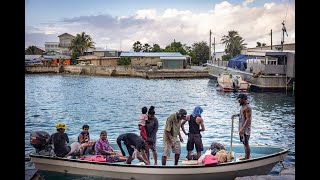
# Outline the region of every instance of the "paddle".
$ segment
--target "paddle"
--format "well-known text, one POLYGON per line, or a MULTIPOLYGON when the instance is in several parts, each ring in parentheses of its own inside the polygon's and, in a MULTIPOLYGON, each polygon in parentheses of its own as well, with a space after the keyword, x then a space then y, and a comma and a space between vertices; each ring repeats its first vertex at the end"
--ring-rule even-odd
POLYGON ((234 121, 234 117, 233 115, 231 119, 232 119, 231 133, 231 138, 230 147, 230 151, 232 154, 232 148, 233 134, 233 127, 234 121))

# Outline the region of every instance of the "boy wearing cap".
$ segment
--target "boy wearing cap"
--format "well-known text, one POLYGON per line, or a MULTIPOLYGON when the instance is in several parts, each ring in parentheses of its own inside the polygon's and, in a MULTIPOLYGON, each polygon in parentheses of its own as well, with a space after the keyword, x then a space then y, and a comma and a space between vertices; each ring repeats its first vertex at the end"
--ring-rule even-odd
POLYGON ((167 118, 164 131, 163 140, 163 150, 162 161, 162 165, 166 165, 166 160, 168 159, 166 158, 170 156, 170 151, 172 148, 172 151, 175 155, 175 165, 177 165, 180 157, 181 151, 181 147, 180 142, 183 142, 183 139, 180 133, 180 128, 182 119, 186 119, 187 111, 183 109, 181 109, 177 112, 172 114, 167 118), (179 136, 180 141, 179 141, 177 136, 179 136))
POLYGON ((235 116, 239 116, 239 124, 238 128, 239 132, 240 140, 244 145, 245 153, 245 157, 240 159, 241 160, 245 160, 250 158, 250 151, 249 140, 251 132, 251 127, 252 113, 252 109, 247 101, 247 95, 243 94, 239 94, 237 98, 238 101, 241 107, 240 110, 240 112, 241 113, 232 115, 232 120, 235 116))

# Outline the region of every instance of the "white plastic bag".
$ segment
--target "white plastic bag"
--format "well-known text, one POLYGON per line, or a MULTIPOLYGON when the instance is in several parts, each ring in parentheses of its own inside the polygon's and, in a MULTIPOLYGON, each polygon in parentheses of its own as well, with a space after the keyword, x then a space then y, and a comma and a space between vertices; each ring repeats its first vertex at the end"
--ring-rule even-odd
POLYGON ((211 149, 207 149, 209 150, 206 150, 205 154, 203 154, 199 157, 198 162, 198 164, 202 164, 204 159, 206 155, 211 155, 211 149))

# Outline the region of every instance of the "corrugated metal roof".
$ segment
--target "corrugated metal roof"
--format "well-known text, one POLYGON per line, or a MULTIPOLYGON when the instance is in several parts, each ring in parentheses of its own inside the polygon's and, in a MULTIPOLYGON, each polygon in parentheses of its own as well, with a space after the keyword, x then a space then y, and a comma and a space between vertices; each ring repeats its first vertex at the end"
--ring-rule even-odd
POLYGON ((183 57, 183 55, 179 52, 122 52, 120 56, 129 57, 183 57))
POLYGON ((25 59, 39 59, 41 56, 42 55, 25 55, 25 59))
POLYGON ((59 58, 59 59, 62 58, 70 59, 72 57, 65 55, 44 55, 43 57, 47 59, 51 59, 49 58, 53 59, 52 58, 56 59, 59 58))
POLYGON ((160 57, 160 60, 184 60, 187 58, 184 56, 180 57, 160 57))

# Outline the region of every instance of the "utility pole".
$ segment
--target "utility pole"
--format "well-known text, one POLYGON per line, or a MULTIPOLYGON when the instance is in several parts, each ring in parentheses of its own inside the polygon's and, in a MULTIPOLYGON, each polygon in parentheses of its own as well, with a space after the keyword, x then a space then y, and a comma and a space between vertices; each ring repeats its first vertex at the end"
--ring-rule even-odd
POLYGON ((211 61, 211 37, 212 33, 210 28, 209 34, 209 38, 210 36, 209 41, 209 60, 207 61, 211 61))
POLYGON ((271 51, 272 49, 272 28, 271 30, 271 34, 270 32, 271 38, 271 51))
POLYGON ((215 49, 215 36, 214 38, 214 45, 213 43, 214 47, 214 57, 215 59, 213 60, 216 60, 215 49))

